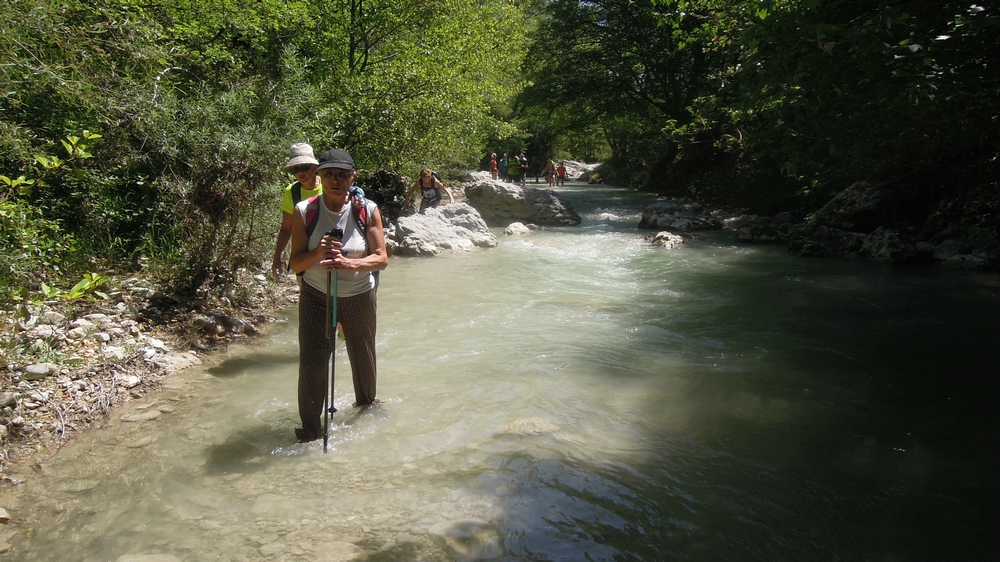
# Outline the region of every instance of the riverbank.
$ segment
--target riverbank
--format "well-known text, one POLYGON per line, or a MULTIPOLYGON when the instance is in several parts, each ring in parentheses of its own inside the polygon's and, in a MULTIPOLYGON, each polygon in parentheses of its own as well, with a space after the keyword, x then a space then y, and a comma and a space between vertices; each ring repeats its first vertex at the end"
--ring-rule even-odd
POLYGON ((107 298, 54 299, 36 304, 18 304, 14 310, 0 312, 0 346, 4 352, 0 373, 0 479, 11 484, 8 472, 13 464, 27 463, 37 470, 69 440, 89 428, 99 427, 112 417, 114 407, 157 390, 168 374, 199 364, 209 354, 239 340, 254 336, 261 327, 276 321, 275 312, 297 302, 298 289, 292 275, 277 281, 260 273, 239 272, 238 291, 226 294, 204 293, 194 302, 166 293, 151 280, 138 275, 114 278, 101 288, 107 298))

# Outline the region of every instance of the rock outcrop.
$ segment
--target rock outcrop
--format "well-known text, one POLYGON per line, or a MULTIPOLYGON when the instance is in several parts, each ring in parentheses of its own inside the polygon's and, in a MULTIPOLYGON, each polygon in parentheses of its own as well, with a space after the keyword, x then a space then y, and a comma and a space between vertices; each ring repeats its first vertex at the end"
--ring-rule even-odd
POLYGON ((717 230, 722 228, 722 222, 710 213, 700 203, 668 201, 664 200, 647 206, 638 225, 639 229, 652 229, 673 232, 689 232, 707 230, 717 230))
POLYGON ((498 242, 496 237, 476 209, 465 202, 427 209, 424 214, 416 214, 400 218, 396 227, 387 237, 387 244, 394 255, 413 256, 432 256, 447 252, 466 252, 478 247, 486 248, 495 247, 498 242))
POLYGON ((569 226, 581 224, 581 218, 566 199, 553 190, 528 188, 516 184, 486 179, 480 179, 464 187, 464 193, 470 204, 477 209, 486 223, 492 226, 505 227, 514 222, 531 223, 542 226, 569 226))

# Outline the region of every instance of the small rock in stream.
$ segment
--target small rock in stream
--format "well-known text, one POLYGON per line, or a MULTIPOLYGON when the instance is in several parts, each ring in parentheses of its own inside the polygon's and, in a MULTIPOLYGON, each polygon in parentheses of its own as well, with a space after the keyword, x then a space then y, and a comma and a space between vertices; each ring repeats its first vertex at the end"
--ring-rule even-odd
POLYGON ((151 410, 140 414, 136 414, 124 415, 121 418, 122 421, 129 422, 137 422, 153 420, 161 416, 162 412, 155 410, 151 410))

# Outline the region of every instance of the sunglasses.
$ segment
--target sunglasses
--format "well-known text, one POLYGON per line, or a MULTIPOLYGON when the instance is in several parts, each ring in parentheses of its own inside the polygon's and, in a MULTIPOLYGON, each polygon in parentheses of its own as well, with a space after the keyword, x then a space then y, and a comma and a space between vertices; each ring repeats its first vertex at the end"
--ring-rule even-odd
POLYGON ((324 169, 319 172, 320 176, 325 179, 333 179, 346 180, 352 177, 353 170, 343 170, 343 169, 335 171, 334 169, 324 169))
POLYGON ((287 169, 291 174, 295 175, 301 173, 308 172, 314 168, 314 165, 306 164, 299 165, 293 166, 287 169))

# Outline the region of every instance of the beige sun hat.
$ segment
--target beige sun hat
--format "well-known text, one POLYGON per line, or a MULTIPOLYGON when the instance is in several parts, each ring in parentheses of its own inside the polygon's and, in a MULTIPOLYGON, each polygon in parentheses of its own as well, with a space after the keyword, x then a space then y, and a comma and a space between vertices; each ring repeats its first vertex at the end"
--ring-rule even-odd
POLYGON ((290 168, 302 164, 309 164, 318 165, 318 161, 315 159, 313 148, 308 143, 296 143, 291 145, 290 150, 290 157, 284 168, 286 171, 290 168))

